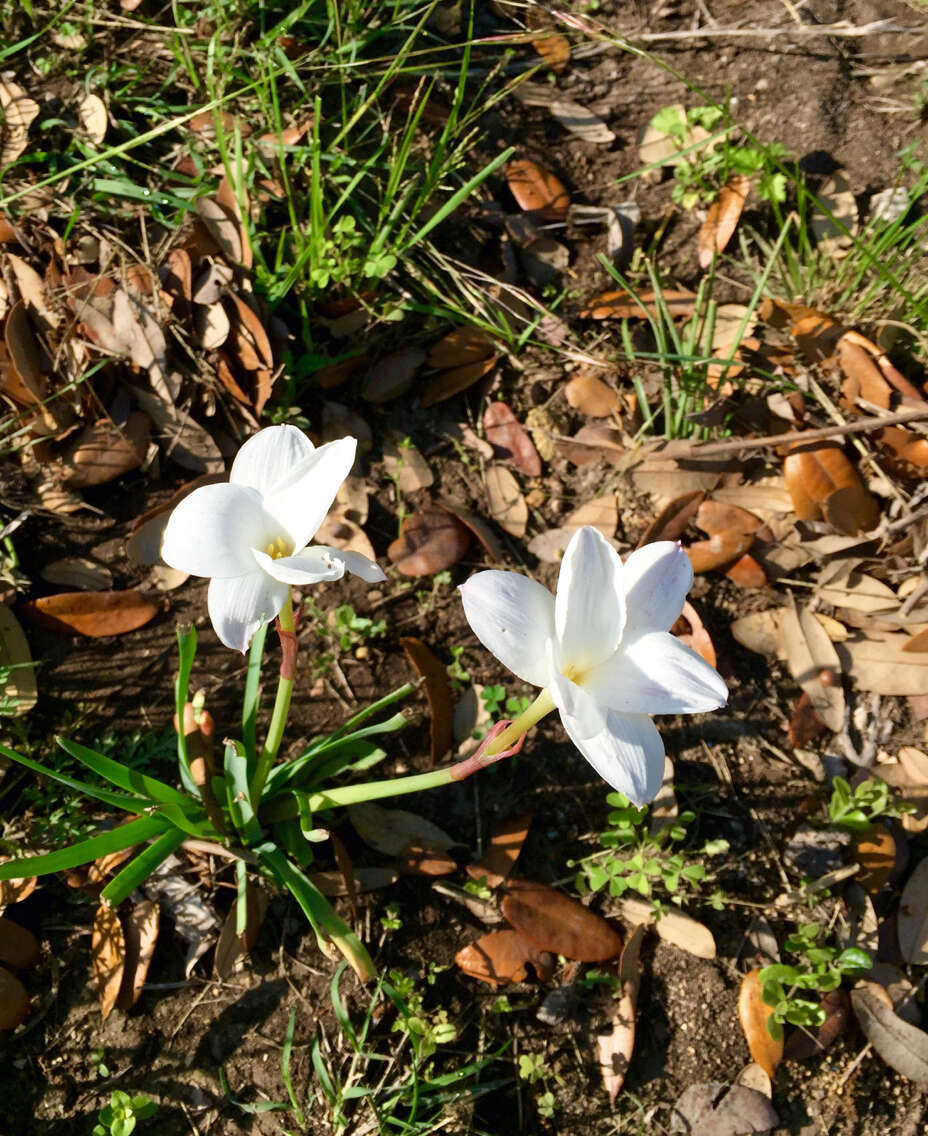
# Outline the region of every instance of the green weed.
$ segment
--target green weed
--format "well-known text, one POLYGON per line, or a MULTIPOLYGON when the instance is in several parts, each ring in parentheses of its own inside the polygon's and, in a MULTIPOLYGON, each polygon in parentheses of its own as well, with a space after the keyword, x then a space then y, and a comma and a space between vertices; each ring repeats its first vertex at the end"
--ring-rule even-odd
MULTIPOLYGON (((700 849, 689 852, 675 850, 687 838, 687 827, 696 818, 694 813, 686 811, 655 828, 648 826, 650 808, 633 806, 623 794, 615 792, 608 795, 607 801, 612 807, 606 828, 599 839, 603 849, 578 861, 571 861, 569 866, 580 866, 576 887, 582 892, 608 890, 612 896, 621 896, 627 891, 637 892, 647 898, 665 898, 678 907, 695 898, 702 898, 713 877, 703 860, 728 852, 728 842, 721 839, 706 841, 700 849)), ((724 893, 716 889, 704 900, 719 910, 723 905, 724 893)))
POLYGON ((798 958, 798 964, 774 964, 761 969, 759 975, 763 1001, 774 1009, 767 1021, 768 1033, 776 1040, 782 1037, 783 1025, 787 1023, 808 1028, 816 1028, 825 1022, 826 1012, 819 999, 808 998, 807 993, 824 994, 836 990, 846 978, 858 978, 868 973, 873 961, 864 950, 854 947, 842 949, 825 943, 821 924, 809 922, 799 925, 796 932, 785 939, 784 948, 798 958))

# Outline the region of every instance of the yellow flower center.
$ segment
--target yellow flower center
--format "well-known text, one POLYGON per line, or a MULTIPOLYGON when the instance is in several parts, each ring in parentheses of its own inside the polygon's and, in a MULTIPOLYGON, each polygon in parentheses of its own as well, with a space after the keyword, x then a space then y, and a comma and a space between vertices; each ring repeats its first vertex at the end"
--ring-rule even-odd
POLYGON ((289 556, 291 552, 289 545, 282 537, 278 536, 275 540, 269 542, 264 551, 270 558, 274 560, 289 556))
POLYGON ((588 676, 590 668, 571 663, 562 671, 563 675, 576 685, 582 686, 588 676))

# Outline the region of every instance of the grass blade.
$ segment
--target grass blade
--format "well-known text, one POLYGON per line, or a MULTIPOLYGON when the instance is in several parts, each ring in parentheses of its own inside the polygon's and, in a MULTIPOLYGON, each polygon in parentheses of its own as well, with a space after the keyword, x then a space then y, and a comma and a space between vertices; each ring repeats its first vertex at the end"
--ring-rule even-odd
POLYGON ((144 816, 106 832, 54 852, 12 860, 0 866, 0 881, 68 870, 114 852, 120 851, 159 836, 163 833, 168 822, 163 818, 156 816, 144 816))
POLYGON ((91 797, 116 808, 132 813, 140 813, 151 806, 150 800, 113 792, 109 790, 90 785, 38 763, 0 743, 0 754, 26 767, 35 772, 67 786, 77 792, 91 797))
POLYGON ((186 839, 186 833, 177 828, 172 827, 131 860, 106 886, 101 893, 101 899, 116 907, 148 878, 186 839))
POLYGON ((76 742, 59 737, 56 742, 66 752, 103 778, 130 793, 148 798, 151 802, 185 804, 190 805, 194 803, 186 795, 160 780, 131 769, 110 758, 76 742))

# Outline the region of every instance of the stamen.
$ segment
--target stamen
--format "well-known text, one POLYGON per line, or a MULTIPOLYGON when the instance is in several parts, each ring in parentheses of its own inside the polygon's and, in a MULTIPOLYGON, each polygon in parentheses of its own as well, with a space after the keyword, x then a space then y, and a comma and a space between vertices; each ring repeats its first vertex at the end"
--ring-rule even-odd
POLYGON ((290 555, 289 547, 282 537, 278 536, 266 546, 265 552, 271 558, 276 560, 290 555))

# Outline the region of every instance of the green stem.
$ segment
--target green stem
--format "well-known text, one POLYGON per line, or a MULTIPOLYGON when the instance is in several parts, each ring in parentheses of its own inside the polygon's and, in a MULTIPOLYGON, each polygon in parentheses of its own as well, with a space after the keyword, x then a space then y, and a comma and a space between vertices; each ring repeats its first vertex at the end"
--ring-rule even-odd
MULTIPOLYGON (((462 780, 492 762, 493 757, 507 750, 525 733, 555 707, 550 691, 545 687, 529 707, 490 743, 484 752, 449 766, 426 773, 315 792, 309 795, 306 805, 311 812, 430 789, 462 780)), ((262 811, 261 818, 263 824, 294 815, 296 807, 292 800, 286 799, 274 803, 262 811)))
POLYGON ((265 741, 250 788, 251 807, 257 812, 261 794, 282 742, 290 705, 294 683, 293 664, 293 651, 287 649, 286 638, 295 636, 292 594, 289 590, 287 597, 278 617, 283 653, 280 676, 271 720, 265 741))
POLYGON ((487 746, 486 756, 492 756, 509 748, 525 733, 556 707, 549 689, 545 687, 538 694, 532 704, 528 707, 503 731, 487 746))

